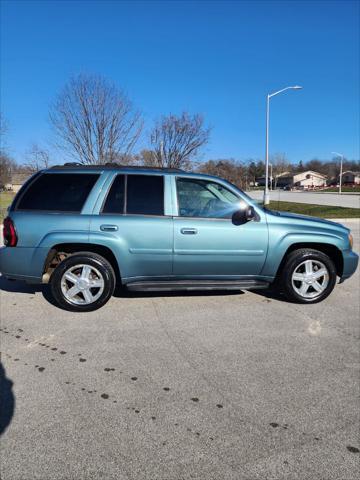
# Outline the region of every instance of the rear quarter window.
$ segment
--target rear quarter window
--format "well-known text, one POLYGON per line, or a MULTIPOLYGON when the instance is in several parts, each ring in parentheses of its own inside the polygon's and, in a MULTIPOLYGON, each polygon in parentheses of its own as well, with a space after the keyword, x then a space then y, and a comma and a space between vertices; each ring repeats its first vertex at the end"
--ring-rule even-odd
POLYGON ((41 175, 34 180, 20 197, 15 207, 16 210, 34 210, 49 211, 72 212, 80 212, 92 188, 99 177, 99 174, 76 174, 72 173, 50 174, 41 174, 41 175))
POLYGON ((129 175, 118 175, 115 179, 111 187, 103 208, 102 213, 109 214, 124 214, 147 215, 164 216, 164 177, 159 175, 145 175, 131 174, 129 175))

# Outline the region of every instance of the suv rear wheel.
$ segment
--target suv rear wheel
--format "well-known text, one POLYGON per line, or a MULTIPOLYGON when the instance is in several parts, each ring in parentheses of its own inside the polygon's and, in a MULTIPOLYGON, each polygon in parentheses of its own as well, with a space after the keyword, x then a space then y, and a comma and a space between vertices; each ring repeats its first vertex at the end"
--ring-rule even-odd
POLYGON ((78 252, 67 257, 57 266, 50 278, 51 290, 56 303, 61 307, 68 310, 75 311, 86 312, 95 310, 103 306, 110 298, 114 292, 115 284, 115 274, 111 265, 106 259, 99 255, 91 252, 78 252))
POLYGON ((336 269, 333 261, 325 253, 312 249, 300 249, 292 252, 288 257, 282 271, 280 280, 282 289, 288 299, 297 303, 316 303, 325 299, 332 291, 336 283, 336 269))

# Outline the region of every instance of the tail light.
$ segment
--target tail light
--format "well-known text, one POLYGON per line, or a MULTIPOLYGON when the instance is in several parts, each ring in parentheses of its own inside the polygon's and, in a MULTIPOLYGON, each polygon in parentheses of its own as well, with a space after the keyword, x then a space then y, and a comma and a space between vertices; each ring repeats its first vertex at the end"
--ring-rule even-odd
POLYGON ((3 235, 4 245, 10 247, 15 247, 17 243, 18 239, 14 224, 11 218, 8 217, 4 219, 3 225, 3 235))

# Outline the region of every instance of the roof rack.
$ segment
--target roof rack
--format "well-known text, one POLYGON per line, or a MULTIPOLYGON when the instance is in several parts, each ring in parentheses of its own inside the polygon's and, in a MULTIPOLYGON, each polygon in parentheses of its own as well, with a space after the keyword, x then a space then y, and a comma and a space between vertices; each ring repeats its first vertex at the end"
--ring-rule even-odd
POLYGON ((50 167, 50 169, 67 169, 72 168, 93 169, 97 170, 112 169, 140 170, 149 170, 162 171, 168 173, 185 172, 183 169, 175 168, 160 167, 150 166, 143 166, 123 165, 113 162, 108 162, 104 164, 98 165, 84 165, 77 162, 68 162, 61 165, 55 165, 50 167))

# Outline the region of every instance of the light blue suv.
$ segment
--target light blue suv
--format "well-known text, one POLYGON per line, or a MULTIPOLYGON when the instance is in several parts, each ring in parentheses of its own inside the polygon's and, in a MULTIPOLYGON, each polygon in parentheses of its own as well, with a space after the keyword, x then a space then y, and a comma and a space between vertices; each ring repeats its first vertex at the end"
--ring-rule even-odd
POLYGON ((337 276, 342 281, 351 276, 357 268, 358 257, 352 250, 352 238, 348 229, 336 223, 309 217, 263 209, 242 191, 220 178, 172 169, 121 167, 113 164, 86 167, 76 164, 66 164, 42 171, 31 177, 14 199, 4 223, 4 247, 0 249, 0 270, 3 276, 32 283, 50 283, 53 296, 59 306, 76 311, 88 311, 97 309, 108 301, 117 285, 140 291, 242 289, 266 288, 273 284, 283 292, 289 300, 304 303, 313 303, 325 299, 334 288, 337 276))

